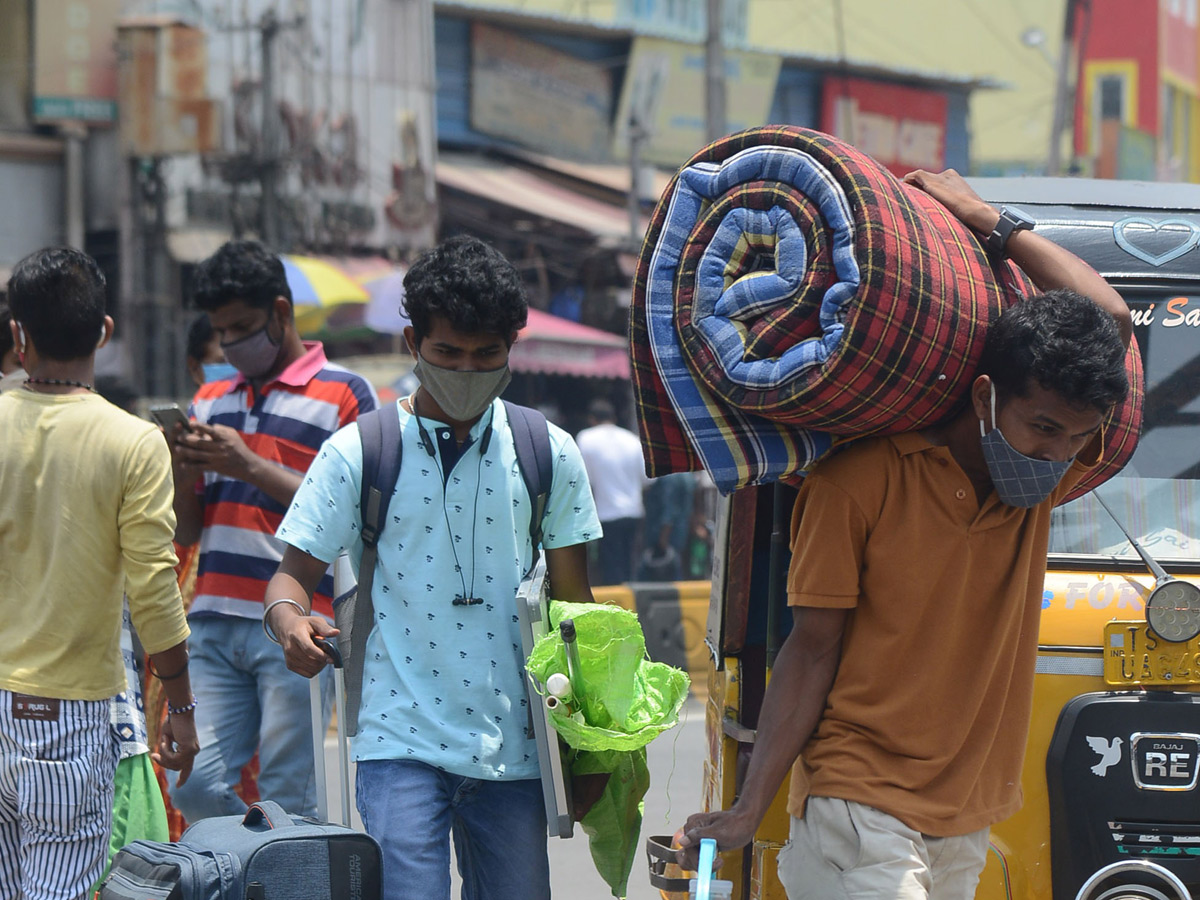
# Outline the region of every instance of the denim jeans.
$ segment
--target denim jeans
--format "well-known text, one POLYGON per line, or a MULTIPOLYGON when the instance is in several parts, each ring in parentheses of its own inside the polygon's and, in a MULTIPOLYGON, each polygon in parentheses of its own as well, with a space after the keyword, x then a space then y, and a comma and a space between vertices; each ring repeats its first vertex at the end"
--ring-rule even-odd
MULTIPOLYGON (((189 642, 189 676, 197 702, 195 717, 200 747, 190 777, 181 788, 174 773, 168 773, 171 800, 189 822, 212 816, 242 815, 248 807, 233 790, 240 783, 241 771, 258 750, 260 766, 258 781, 260 797, 278 802, 288 813, 315 816, 317 797, 314 770, 309 679, 287 670, 281 649, 264 635, 260 620, 225 616, 192 618, 189 642)), ((332 707, 332 678, 329 667, 321 672, 324 722, 328 725, 332 707)))
POLYGON ((449 774, 422 763, 406 760, 367 760, 358 762, 356 781, 357 807, 367 830, 383 847, 383 900, 450 900, 450 838, 453 834, 459 873, 462 879, 462 900, 550 900, 546 812, 539 780, 491 781, 449 774))

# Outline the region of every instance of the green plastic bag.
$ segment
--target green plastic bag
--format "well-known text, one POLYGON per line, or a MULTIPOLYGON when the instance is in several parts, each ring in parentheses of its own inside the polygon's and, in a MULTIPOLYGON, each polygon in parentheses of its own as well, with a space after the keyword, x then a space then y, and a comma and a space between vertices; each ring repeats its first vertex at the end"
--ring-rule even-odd
POLYGON ((550 601, 551 630, 535 644, 526 667, 543 685, 552 673, 567 673, 566 652, 557 627, 566 618, 574 621, 581 668, 582 698, 571 698, 584 720, 579 722, 562 705, 551 711, 551 723, 573 751, 569 763, 572 776, 610 774, 603 793, 579 823, 589 838, 589 848, 598 872, 612 889, 614 897, 625 897, 628 879, 638 853, 643 798, 650 785, 645 746, 658 735, 674 726, 689 688, 688 674, 671 666, 646 660, 644 635, 636 615, 619 607, 594 603, 579 604, 550 601))

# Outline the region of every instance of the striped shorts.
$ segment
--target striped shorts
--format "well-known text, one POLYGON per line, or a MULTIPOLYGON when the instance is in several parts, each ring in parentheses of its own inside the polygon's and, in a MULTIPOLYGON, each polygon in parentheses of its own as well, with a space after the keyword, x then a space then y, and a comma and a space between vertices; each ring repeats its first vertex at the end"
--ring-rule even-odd
POLYGON ((78 900, 85 897, 105 866, 111 822, 114 778, 118 754, 110 723, 110 701, 57 701, 58 715, 36 720, 14 716, 19 695, 0 689, 0 900, 78 900))

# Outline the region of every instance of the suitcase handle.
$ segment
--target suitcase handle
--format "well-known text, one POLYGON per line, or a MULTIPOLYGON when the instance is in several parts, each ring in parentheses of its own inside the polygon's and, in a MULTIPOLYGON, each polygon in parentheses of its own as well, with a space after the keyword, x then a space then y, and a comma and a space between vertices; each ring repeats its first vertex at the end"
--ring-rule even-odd
POLYGON ((250 806, 243 819, 242 826, 250 830, 259 831, 264 831, 296 825, 290 816, 276 801, 262 800, 250 806))
POLYGON ((324 637, 313 637, 313 643, 321 649, 329 658, 334 668, 344 668, 344 664, 342 655, 335 641, 324 637))
POLYGON ((670 877, 665 874, 668 865, 676 861, 676 851, 671 846, 673 838, 669 836, 648 836, 645 845, 650 870, 649 879, 651 886, 667 892, 688 892, 690 888, 690 879, 685 877, 670 877))

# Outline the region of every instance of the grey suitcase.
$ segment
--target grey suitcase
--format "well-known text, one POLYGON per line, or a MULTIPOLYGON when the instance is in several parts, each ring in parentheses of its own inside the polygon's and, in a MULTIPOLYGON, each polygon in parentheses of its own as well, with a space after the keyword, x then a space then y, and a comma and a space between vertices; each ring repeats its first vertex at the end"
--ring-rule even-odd
MULTIPOLYGON (((347 827, 349 816, 348 752, 339 714, 339 745, 343 825, 292 815, 271 800, 253 804, 244 816, 213 817, 190 825, 178 843, 136 841, 119 851, 99 894, 100 900, 379 900, 382 896, 382 861, 380 847, 372 837, 347 827)), ((314 679, 314 736, 321 815, 324 820, 324 732, 319 690, 314 679)), ((322 645, 333 661, 339 713, 344 706, 341 658, 333 641, 322 645)))

